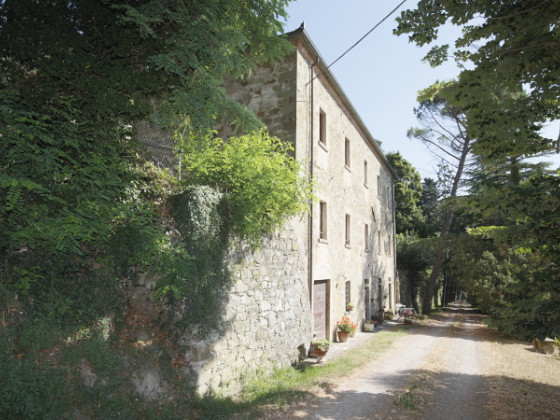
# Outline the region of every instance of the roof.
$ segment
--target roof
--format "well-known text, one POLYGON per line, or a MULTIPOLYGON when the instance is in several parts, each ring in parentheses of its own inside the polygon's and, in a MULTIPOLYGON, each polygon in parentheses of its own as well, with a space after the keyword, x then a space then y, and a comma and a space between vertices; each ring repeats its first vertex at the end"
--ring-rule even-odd
POLYGON ((390 164, 379 146, 378 141, 374 138, 338 82, 335 77, 329 69, 325 61, 312 41, 302 24, 299 28, 293 31, 286 33, 287 39, 292 42, 297 39, 301 39, 311 55, 317 58, 317 65, 321 73, 328 81, 341 100, 355 122, 363 133, 375 152, 394 178, 399 179, 398 175, 394 169, 390 164))

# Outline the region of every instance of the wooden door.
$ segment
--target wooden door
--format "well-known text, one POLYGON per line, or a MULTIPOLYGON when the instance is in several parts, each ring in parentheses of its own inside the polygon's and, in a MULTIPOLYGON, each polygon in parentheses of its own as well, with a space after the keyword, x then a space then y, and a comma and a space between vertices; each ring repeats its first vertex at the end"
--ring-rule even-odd
POLYGON ((314 334, 316 339, 323 339, 327 338, 327 325, 328 319, 327 315, 328 303, 328 284, 327 280, 322 280, 320 281, 315 281, 313 291, 313 306, 314 328, 314 334))

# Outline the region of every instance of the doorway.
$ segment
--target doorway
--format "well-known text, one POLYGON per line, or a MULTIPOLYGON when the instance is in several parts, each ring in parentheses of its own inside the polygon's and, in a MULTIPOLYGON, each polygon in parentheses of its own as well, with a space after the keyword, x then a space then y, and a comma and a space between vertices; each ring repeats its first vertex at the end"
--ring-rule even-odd
POLYGON ((370 298, 370 288, 369 286, 365 286, 365 303, 364 301, 365 307, 365 320, 370 320, 371 318, 370 298))
POLYGON ((313 307, 314 337, 317 339, 328 339, 327 333, 328 317, 328 280, 320 280, 314 282, 313 293, 313 307))

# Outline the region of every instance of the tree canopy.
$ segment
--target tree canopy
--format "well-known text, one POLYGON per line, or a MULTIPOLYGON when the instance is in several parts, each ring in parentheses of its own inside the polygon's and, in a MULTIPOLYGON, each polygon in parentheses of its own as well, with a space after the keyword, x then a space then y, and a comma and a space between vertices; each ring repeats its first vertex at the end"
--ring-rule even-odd
MULTIPOLYGON (((114 277, 123 279, 154 262, 153 258, 172 249, 160 224, 161 208, 175 189, 182 190, 178 179, 150 164, 146 151, 137 145, 135 122, 149 120, 171 130, 187 124, 191 132, 200 134, 199 140, 221 120, 248 132, 262 125, 253 114, 230 100, 221 85, 225 78, 247 78, 255 66, 277 59, 292 48, 289 42, 279 35, 288 0, 211 0, 200 2, 145 0, 5 0, 0 2, 0 250, 4 284, 21 293, 41 295, 49 312, 63 314, 87 301, 92 290, 68 286, 79 284, 101 290, 86 278, 103 277, 116 288, 114 277), (92 270, 94 261, 105 269, 92 270), (47 295, 56 300, 47 304, 47 295)), ((274 164, 297 171, 287 160, 276 160, 274 164)))
POLYGON ((433 46, 425 59, 433 65, 438 65, 451 57, 464 66, 455 89, 455 96, 461 103, 468 117, 471 137, 479 139, 473 151, 486 157, 494 155, 498 145, 503 145, 502 154, 533 155, 554 150, 556 139, 544 138, 540 135, 541 124, 560 118, 560 75, 560 28, 558 24, 560 5, 556 0, 519 2, 514 0, 497 2, 490 0, 473 0, 458 2, 451 0, 420 0, 416 9, 401 12, 395 34, 409 34, 409 40, 420 46, 433 43, 437 39, 438 31, 445 23, 463 26, 463 35, 455 41, 455 51, 450 51, 449 45, 433 46), (503 135, 506 128, 509 135, 503 135), (504 104, 504 94, 508 96, 504 104))
POLYGON ((502 331, 527 338, 560 335, 558 316, 560 279, 557 240, 550 235, 559 235, 555 215, 558 211, 558 172, 546 171, 541 165, 531 166, 526 163, 526 158, 556 151, 560 141, 540 135, 543 124, 560 118, 560 28, 558 24, 560 5, 557 1, 515 1, 468 0, 460 2, 449 0, 420 0, 416 9, 404 11, 398 19, 396 34, 409 34, 409 39, 419 45, 430 44, 436 40, 439 29, 446 23, 463 26, 463 35, 454 43, 455 51, 450 52, 449 45, 433 47, 426 58, 432 65, 438 65, 452 56, 463 68, 457 80, 443 90, 446 100, 463 111, 465 132, 471 140, 475 166, 470 175, 470 188, 462 203, 466 210, 463 226, 456 226, 457 237, 451 252, 451 265, 458 281, 474 294, 473 298, 492 315, 495 325, 502 331))
POLYGON ((423 217, 421 209, 418 204, 423 192, 420 175, 417 170, 397 152, 386 154, 387 160, 395 170, 398 176, 394 189, 396 208, 396 229, 397 233, 416 233, 420 230, 423 223, 423 217))

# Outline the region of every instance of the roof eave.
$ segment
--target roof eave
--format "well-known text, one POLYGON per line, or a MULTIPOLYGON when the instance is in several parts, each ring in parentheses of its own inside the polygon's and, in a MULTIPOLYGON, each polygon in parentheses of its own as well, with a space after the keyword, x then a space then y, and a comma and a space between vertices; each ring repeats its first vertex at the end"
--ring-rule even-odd
POLYGON ((317 63, 322 73, 327 79, 343 102, 351 115, 365 135, 367 140, 391 174, 396 179, 398 179, 398 175, 386 158, 377 142, 348 98, 346 94, 328 67, 325 61, 312 41, 304 27, 303 26, 295 30, 287 33, 286 32, 287 39, 291 41, 295 40, 297 37, 301 39, 311 54, 317 58, 317 63))

